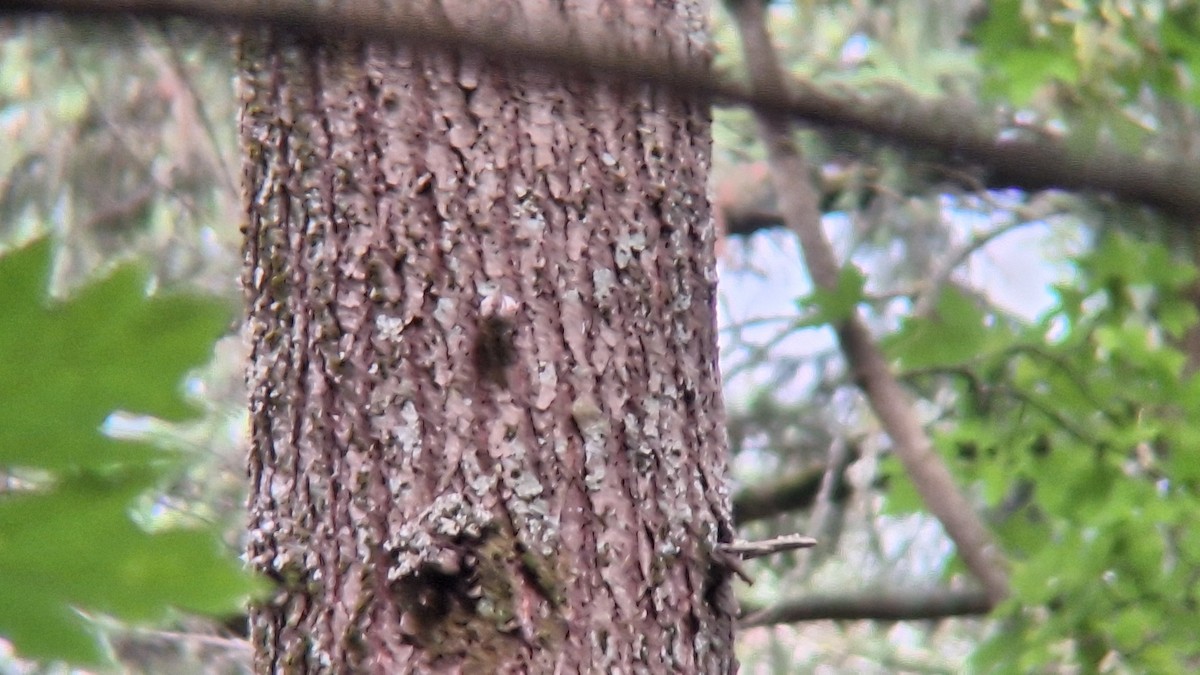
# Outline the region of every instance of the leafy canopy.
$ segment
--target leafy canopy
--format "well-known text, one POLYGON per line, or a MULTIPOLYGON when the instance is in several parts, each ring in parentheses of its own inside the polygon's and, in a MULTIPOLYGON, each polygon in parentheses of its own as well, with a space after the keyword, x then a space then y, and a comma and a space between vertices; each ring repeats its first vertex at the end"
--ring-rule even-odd
MULTIPOLYGON (((939 426, 934 442, 961 480, 982 498, 1013 567, 1013 598, 995 613, 1003 625, 975 654, 977 665, 1026 671, 1115 659, 1134 672, 1169 672, 1200 657, 1194 638, 1200 627, 1194 607, 1200 597, 1200 539, 1193 525, 1200 517, 1200 408, 1200 379, 1189 373, 1176 339, 1197 322, 1196 310, 1187 297, 1198 274, 1192 265, 1176 261, 1163 245, 1112 234, 1075 260, 1077 282, 1058 287, 1059 303, 1037 323, 1019 332, 982 325, 978 309, 957 301, 939 306, 940 322, 910 319, 893 345, 893 353, 911 367, 938 369, 959 382, 954 409, 939 426), (936 334, 978 347, 969 362, 949 343, 939 359, 936 334), (1073 645, 1076 653, 1064 660, 1062 645, 1073 645)), ((899 512, 921 508, 900 466, 892 463, 889 508, 899 512)))

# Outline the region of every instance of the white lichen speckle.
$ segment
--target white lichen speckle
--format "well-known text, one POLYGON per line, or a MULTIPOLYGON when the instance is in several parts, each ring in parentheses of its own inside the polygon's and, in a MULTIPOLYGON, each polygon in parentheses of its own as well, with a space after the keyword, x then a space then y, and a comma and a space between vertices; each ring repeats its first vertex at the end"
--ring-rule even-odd
POLYGON ((406 324, 403 318, 381 314, 376 316, 375 322, 376 328, 381 337, 387 340, 396 341, 400 339, 406 324))
POLYGON ((616 283, 616 279, 614 273, 610 270, 606 268, 600 268, 593 271, 592 275, 596 298, 601 301, 606 301, 611 297, 613 289, 616 283))

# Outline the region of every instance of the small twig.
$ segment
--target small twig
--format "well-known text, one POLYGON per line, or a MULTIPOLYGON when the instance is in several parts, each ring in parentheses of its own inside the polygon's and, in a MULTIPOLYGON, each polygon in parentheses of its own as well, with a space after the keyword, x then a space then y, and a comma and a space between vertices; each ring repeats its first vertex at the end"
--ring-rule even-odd
POLYGON ((791 534, 764 540, 751 542, 742 540, 717 545, 718 550, 737 556, 744 560, 768 556, 787 551, 817 546, 817 539, 797 534, 791 534))
POLYGON ((754 580, 744 566, 743 561, 775 554, 781 552, 815 546, 817 541, 809 537, 793 534, 755 542, 740 540, 717 544, 711 555, 714 563, 727 569, 748 584, 753 586, 754 580))
POLYGON ((724 568, 735 575, 747 584, 754 585, 754 580, 745 567, 742 560, 738 556, 723 549, 718 545, 712 552, 712 560, 714 565, 724 568))

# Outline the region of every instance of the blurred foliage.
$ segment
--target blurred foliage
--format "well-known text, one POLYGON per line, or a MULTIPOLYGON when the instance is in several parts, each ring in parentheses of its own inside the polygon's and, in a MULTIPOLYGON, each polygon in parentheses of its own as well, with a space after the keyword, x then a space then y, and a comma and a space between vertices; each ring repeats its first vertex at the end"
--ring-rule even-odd
POLYGON ((213 341, 227 329, 231 309, 223 302, 179 294, 145 297, 147 274, 133 267, 123 267, 105 279, 86 286, 72 299, 47 305, 45 288, 50 268, 50 244, 43 240, 0 257, 0 312, 9 319, 0 326, 0 389, 12 393, 0 409, 0 467, 7 479, 0 496, 0 631, 24 656, 98 664, 107 657, 86 617, 104 615, 132 621, 160 619, 171 607, 215 614, 234 613, 257 586, 224 549, 214 529, 147 528, 133 517, 140 498, 180 469, 187 456, 131 441, 117 441, 100 433, 111 412, 121 410, 179 419, 190 411, 177 390, 183 375, 210 355, 213 341))
POLYGON ((989 4, 986 18, 974 31, 983 65, 990 70, 989 91, 1017 105, 1028 104, 1041 89, 1054 86, 1060 95, 1073 97, 1078 104, 1107 105, 1134 102, 1147 89, 1156 95, 1200 105, 1200 87, 1195 79, 1200 75, 1200 7, 1193 3, 1168 0, 1133 2, 1122 0, 1059 0, 1032 2, 1025 0, 1000 0, 989 4))
MULTIPOLYGON (((923 360, 921 378, 945 377, 953 384, 955 400, 937 426, 936 445, 965 484, 974 486, 1013 565, 1014 597, 995 614, 999 624, 977 656, 978 664, 1021 672, 1072 667, 1082 663, 1090 669, 1121 667, 1136 672, 1177 672, 1200 662, 1200 650, 1192 638, 1200 628, 1195 608, 1200 590, 1200 548, 1189 524, 1200 518, 1200 434, 1193 421, 1200 418, 1200 380, 1185 367, 1188 358, 1174 341, 1196 325, 1197 313, 1190 296, 1197 273, 1191 264, 1174 260, 1165 247, 1116 234, 1075 260, 1075 283, 1058 287, 1059 303, 1022 331, 983 328, 977 308, 963 307, 958 314, 979 338, 969 358, 923 360)), ((903 512, 921 507, 897 462, 890 457, 883 468, 890 479, 889 507, 903 512)), ((891 346, 902 364, 915 348, 902 339, 891 346)), ((931 320, 910 322, 931 335, 945 326, 931 320)), ((925 355, 930 343, 914 350, 925 355)))
POLYGON ((7 139, 0 146, 0 239, 27 238, 41 232, 52 232, 61 245, 55 264, 54 289, 69 287, 118 257, 145 254, 157 281, 190 281, 214 292, 231 293, 237 269, 236 161, 233 130, 232 59, 230 42, 222 34, 175 22, 143 22, 132 19, 69 21, 53 17, 0 22, 0 135, 7 139))
POLYGON ((1193 0, 1154 0, 1134 3, 1123 0, 1003 0, 989 4, 985 19, 972 32, 979 49, 980 63, 987 75, 984 91, 1005 106, 1020 106, 1075 132, 1072 137, 1077 145, 1109 144, 1128 151, 1142 151, 1146 145, 1170 159, 1183 160, 1180 143, 1193 133, 1200 94, 1200 6, 1193 0))

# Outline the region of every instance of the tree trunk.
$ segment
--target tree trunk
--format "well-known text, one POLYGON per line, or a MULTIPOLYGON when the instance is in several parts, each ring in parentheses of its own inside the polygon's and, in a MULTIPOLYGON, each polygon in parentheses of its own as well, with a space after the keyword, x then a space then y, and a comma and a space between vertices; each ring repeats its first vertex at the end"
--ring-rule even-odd
MULTIPOLYGON (((716 362, 714 233, 706 190, 711 126, 706 106, 656 92, 577 78, 571 81, 463 56, 342 42, 319 44, 261 31, 241 38, 241 126, 247 194, 246 262, 252 439, 250 458, 251 562, 280 583, 278 597, 253 611, 253 639, 261 672, 704 672, 734 671, 729 573, 711 554, 716 543, 731 540, 722 400, 716 362)), ((567 24, 621 31, 632 46, 691 59, 706 59, 703 8, 689 0, 580 2, 567 10, 522 10, 551 2, 434 2, 454 23, 501 19, 520 30, 542 30, 550 12, 567 24)))

